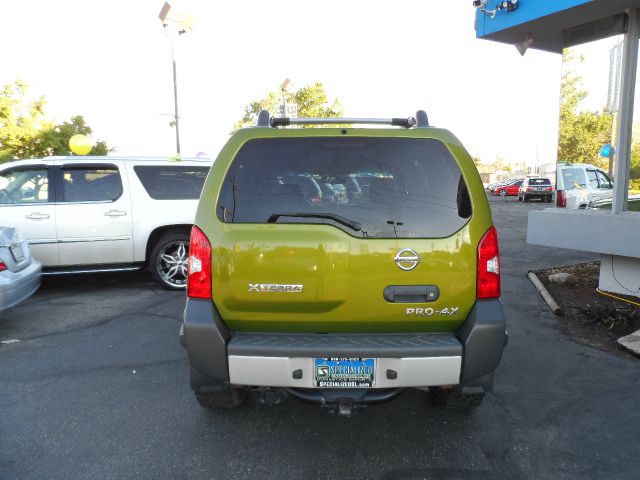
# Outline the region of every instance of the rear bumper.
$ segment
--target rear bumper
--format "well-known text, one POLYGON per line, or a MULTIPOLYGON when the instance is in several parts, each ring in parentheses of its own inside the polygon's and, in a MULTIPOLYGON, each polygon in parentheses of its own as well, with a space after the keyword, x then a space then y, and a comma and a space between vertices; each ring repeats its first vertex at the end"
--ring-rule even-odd
POLYGON ((552 198, 553 194, 552 192, 526 192, 521 195, 528 197, 529 198, 552 198))
POLYGON ((4 271, 0 276, 0 311, 8 309, 16 305, 30 297, 39 288, 41 281, 41 273, 42 267, 39 262, 32 260, 32 262, 25 268, 17 272, 4 271))
POLYGON ((225 389, 229 384, 292 388, 314 388, 313 358, 343 357, 377 358, 375 389, 453 385, 481 386, 487 390, 491 387, 491 375, 500 362, 507 337, 502 306, 498 299, 477 301, 464 324, 454 333, 386 334, 269 334, 231 332, 220 318, 212 302, 208 300, 187 299, 184 315, 184 338, 191 366, 191 386, 196 391, 225 389))

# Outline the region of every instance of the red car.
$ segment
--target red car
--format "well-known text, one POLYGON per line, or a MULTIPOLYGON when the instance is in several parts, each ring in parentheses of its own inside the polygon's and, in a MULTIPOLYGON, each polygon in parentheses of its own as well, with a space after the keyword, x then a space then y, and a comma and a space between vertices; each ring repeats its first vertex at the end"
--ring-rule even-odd
POLYGON ((524 180, 519 180, 512 183, 498 187, 493 191, 493 195, 506 196, 515 196, 519 194, 519 190, 524 180))

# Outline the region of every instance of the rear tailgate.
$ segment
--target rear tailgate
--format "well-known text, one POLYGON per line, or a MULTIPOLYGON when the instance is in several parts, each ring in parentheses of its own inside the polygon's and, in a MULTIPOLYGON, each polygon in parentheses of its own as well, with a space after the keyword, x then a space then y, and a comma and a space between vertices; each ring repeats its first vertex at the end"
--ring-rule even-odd
POLYGON ((213 299, 223 319, 233 330, 250 331, 310 332, 322 333, 343 332, 452 331, 465 319, 475 300, 476 277, 468 272, 475 272, 475 246, 468 244, 469 235, 466 227, 449 238, 427 240, 357 239, 332 226, 283 224, 270 226, 229 226, 225 236, 225 242, 213 251, 213 299), (401 257, 413 257, 405 249, 411 248, 420 259, 412 269, 413 260, 395 262, 395 257, 402 251, 401 257))
MULTIPOLYGON (((447 141, 426 137, 437 134, 436 129, 417 132, 426 138, 402 137, 406 132, 364 131, 368 136, 347 136, 342 130, 315 132, 287 131, 274 138, 250 139, 234 149, 234 160, 217 160, 200 203, 196 221, 212 244, 212 298, 223 320, 236 331, 333 333, 338 332, 426 332, 453 331, 463 322, 476 300, 476 265, 477 243, 490 225, 489 207, 480 179, 468 154, 447 131, 441 134, 447 141), (341 189, 345 195, 338 201, 317 185, 341 189), (469 180, 479 192, 474 197, 467 188, 469 180), (451 152, 464 158, 466 164, 460 165, 451 152)), ((269 128, 264 135, 276 135, 269 128)))

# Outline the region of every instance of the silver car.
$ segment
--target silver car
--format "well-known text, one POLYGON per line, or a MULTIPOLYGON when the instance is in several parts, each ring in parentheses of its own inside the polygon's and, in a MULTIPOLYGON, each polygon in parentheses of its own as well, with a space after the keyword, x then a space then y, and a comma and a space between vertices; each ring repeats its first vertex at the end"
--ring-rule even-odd
POLYGON ((31 257, 28 244, 17 229, 8 227, 0 227, 0 311, 11 308, 31 296, 40 287, 42 264, 31 257))

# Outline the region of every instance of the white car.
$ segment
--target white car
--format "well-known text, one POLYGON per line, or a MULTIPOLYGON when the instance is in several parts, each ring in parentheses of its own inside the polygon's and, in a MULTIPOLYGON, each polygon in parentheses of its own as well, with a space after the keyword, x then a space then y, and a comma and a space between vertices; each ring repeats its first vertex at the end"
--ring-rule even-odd
POLYGON ((612 199, 613 193, 613 183, 606 173, 593 165, 587 164, 558 163, 556 175, 556 206, 561 208, 584 209, 591 204, 612 199))
POLYGON ((29 244, 33 257, 42 263, 46 273, 68 273, 141 269, 148 266, 154 279, 166 288, 181 289, 186 287, 186 268, 188 256, 189 236, 202 186, 212 163, 211 159, 189 159, 174 161, 163 158, 104 157, 51 157, 10 162, 0 165, 0 216, 1 224, 20 228, 29 244))

